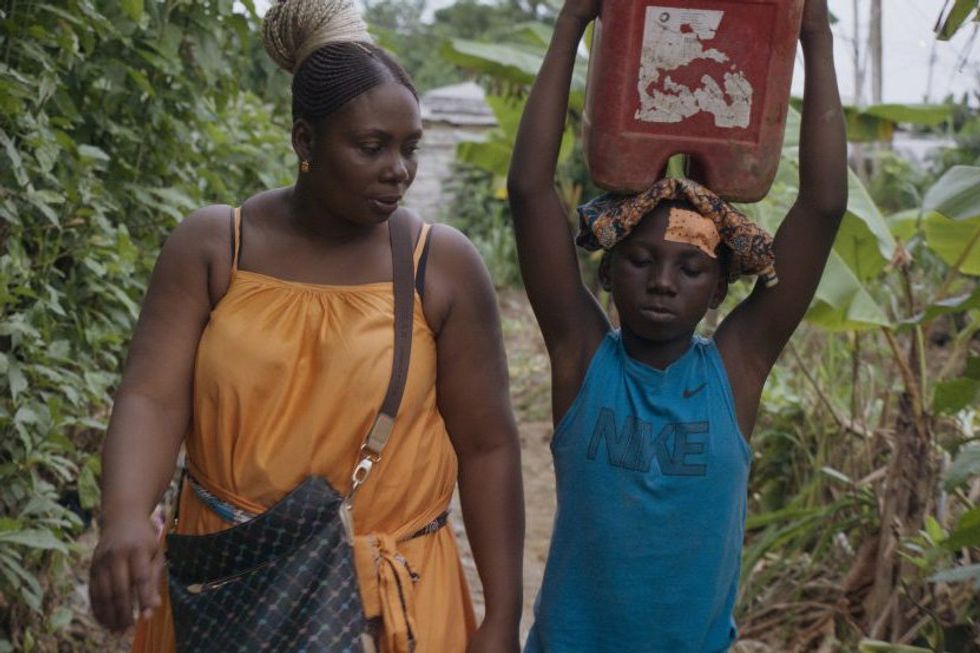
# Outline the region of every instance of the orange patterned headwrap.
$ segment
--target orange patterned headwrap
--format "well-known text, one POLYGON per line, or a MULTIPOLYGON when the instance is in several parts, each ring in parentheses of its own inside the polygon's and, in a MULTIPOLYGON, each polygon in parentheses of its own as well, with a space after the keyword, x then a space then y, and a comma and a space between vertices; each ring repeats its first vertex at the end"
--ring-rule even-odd
POLYGON ((665 231, 664 240, 689 244, 698 248, 708 256, 712 258, 717 258, 717 248, 721 239, 717 229, 713 221, 694 211, 674 206, 669 209, 667 217, 668 223, 665 231))
MULTIPOLYGON (((720 240, 731 252, 727 271, 730 282, 744 275, 758 275, 768 288, 778 283, 771 236, 748 218, 706 188, 690 180, 670 178, 658 181, 646 191, 635 195, 605 194, 578 208, 580 219, 580 229, 576 241, 578 245, 590 251, 601 249, 609 250, 629 235, 636 225, 662 201, 673 200, 687 201, 696 211, 696 215, 712 222, 720 240)), ((717 244, 711 245, 710 230, 690 217, 678 214, 673 228, 668 224, 669 240, 691 243, 703 249, 708 248, 713 257, 717 244)))

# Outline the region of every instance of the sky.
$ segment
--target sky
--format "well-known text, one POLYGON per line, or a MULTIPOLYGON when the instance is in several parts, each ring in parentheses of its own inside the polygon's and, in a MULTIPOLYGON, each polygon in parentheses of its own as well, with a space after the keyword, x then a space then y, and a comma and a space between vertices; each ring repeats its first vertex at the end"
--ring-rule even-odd
MULTIPOLYGON (((971 46, 972 24, 965 25, 951 42, 937 42, 932 30, 944 4, 943 0, 883 0, 883 37, 884 43, 883 102, 939 102, 952 91, 958 99, 964 92, 980 90, 980 41, 971 46), (935 62, 931 92, 929 88, 929 72, 933 46, 935 46, 935 62)), ((830 9, 840 21, 834 28, 836 66, 842 95, 845 102, 851 103, 854 93, 853 43, 856 32, 854 18, 854 0, 829 0, 830 9)), ((858 32, 866 44, 870 1, 858 0, 861 23, 858 32)), ((801 90, 800 63, 793 87, 801 90)), ((870 101, 869 85, 865 90, 865 103, 870 101)), ((870 79, 870 66, 865 75, 870 79)))
MULTIPOLYGON (((973 24, 967 24, 951 42, 936 42, 932 29, 944 4, 944 0, 883 0, 884 70, 883 103, 916 103, 926 101, 938 102, 951 92, 958 98, 965 92, 980 91, 980 37, 969 47, 974 31, 973 24), (930 59, 934 51, 936 56, 930 93, 929 87, 930 59)), ((862 41, 866 42, 870 0, 828 0, 830 9, 841 21, 834 27, 836 65, 843 102, 853 104, 854 85, 853 45, 856 32, 853 18, 854 2, 858 3, 861 24, 858 29, 862 41)), ((797 72, 794 78, 794 95, 802 92, 802 64, 798 54, 797 72)), ((429 0, 430 11, 453 4, 454 0, 429 0)), ((256 4, 261 14, 269 4, 268 0, 257 0, 256 4)), ((865 86, 864 103, 870 103, 870 90, 865 86)), ((870 81, 870 67, 865 75, 870 81)), ((666 4, 672 0, 658 0, 666 4)))

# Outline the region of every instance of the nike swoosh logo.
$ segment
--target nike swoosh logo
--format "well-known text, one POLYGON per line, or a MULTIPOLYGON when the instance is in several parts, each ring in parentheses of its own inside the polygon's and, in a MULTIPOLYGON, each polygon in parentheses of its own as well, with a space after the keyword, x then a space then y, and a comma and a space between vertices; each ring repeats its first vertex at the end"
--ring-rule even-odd
POLYGON ((698 394, 705 389, 707 383, 703 383, 696 388, 692 390, 686 389, 683 392, 683 398, 688 399, 698 394))

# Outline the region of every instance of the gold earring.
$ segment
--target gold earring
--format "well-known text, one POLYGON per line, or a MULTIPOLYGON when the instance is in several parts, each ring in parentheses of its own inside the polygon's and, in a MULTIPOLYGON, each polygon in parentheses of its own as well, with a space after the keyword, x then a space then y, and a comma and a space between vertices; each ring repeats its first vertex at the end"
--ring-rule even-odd
POLYGON ((300 168, 301 173, 309 173, 310 171, 310 162, 305 159, 301 161, 300 168))

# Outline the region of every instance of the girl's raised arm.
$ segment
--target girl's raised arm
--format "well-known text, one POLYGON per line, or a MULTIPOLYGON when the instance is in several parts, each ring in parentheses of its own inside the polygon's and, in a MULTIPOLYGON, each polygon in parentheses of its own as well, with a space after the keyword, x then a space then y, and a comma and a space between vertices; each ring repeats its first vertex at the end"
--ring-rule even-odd
POLYGON ((763 384, 779 354, 802 319, 816 291, 847 204, 846 133, 833 60, 833 37, 829 26, 827 0, 807 0, 800 39, 805 61, 805 83, 800 148, 800 180, 798 197, 776 234, 774 244, 779 284, 771 289, 758 284, 751 296, 736 308, 719 328, 716 338, 732 378, 744 379, 735 390, 740 423, 746 436, 750 433, 763 384))
POLYGON ((529 97, 518 132, 508 179, 508 188, 521 269, 526 289, 550 354, 554 384, 554 406, 556 418, 571 401, 581 381, 592 355, 610 326, 605 314, 582 281, 567 218, 567 210, 555 190, 554 179, 567 108, 570 84, 578 45, 587 26, 598 14, 599 0, 568 1, 559 14, 550 45, 529 97))

